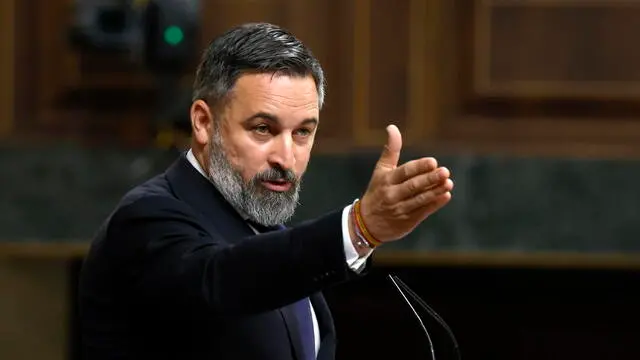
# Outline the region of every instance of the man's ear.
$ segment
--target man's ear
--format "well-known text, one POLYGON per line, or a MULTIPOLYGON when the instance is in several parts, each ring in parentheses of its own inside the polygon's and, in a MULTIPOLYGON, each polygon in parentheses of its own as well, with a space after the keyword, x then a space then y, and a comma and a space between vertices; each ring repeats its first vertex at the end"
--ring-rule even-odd
POLYGON ((190 110, 190 114, 193 137, 193 141, 199 145, 204 146, 208 144, 213 124, 213 119, 210 107, 204 100, 197 100, 192 103, 190 110))

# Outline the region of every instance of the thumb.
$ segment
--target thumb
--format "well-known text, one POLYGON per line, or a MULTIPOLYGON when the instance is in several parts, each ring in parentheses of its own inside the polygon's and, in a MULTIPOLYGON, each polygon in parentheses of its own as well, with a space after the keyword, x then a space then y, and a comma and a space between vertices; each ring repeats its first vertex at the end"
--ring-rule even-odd
POLYGON ((394 125, 389 125, 386 129, 388 136, 387 143, 384 148, 381 155, 376 167, 381 168, 388 169, 392 169, 396 167, 398 163, 402 146, 402 137, 400 132, 398 128, 394 125))

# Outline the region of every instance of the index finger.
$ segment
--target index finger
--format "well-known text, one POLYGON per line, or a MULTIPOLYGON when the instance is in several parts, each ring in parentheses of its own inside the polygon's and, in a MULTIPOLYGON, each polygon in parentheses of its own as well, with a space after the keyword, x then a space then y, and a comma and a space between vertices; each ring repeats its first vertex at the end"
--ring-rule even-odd
POLYGON ((438 164, 435 158, 431 157, 427 157, 410 161, 398 167, 391 172, 390 176, 390 180, 391 184, 401 184, 407 180, 419 175, 435 170, 437 168, 438 164))

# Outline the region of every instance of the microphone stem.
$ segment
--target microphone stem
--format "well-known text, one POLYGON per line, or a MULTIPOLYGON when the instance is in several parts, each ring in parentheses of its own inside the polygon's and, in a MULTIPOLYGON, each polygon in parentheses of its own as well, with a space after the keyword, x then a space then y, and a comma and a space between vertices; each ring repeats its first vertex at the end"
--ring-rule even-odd
POLYGON ((390 279, 414 313, 419 320, 429 340, 432 354, 433 354, 433 346, 429 335, 422 321, 412 305, 405 295, 404 291, 406 291, 412 298, 415 301, 431 316, 443 327, 451 339, 454 349, 456 355, 456 359, 460 360, 461 356, 458 343, 451 329, 441 316, 433 309, 416 293, 396 275, 387 274, 389 279, 390 279))

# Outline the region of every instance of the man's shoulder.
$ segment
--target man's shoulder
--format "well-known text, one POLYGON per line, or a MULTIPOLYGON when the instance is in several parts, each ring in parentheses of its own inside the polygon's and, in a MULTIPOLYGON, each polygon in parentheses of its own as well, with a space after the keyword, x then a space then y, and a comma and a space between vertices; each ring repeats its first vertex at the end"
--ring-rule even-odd
MULTIPOLYGON (((103 222, 94 236, 93 242, 99 244, 103 243, 115 233, 120 234, 125 233, 133 226, 147 225, 156 223, 160 221, 164 223, 169 219, 176 220, 192 224, 194 216, 191 208, 174 194, 169 183, 164 174, 160 174, 136 186, 127 192, 114 207, 109 215, 103 222)), ((116 243, 122 243, 118 238, 116 243)))
POLYGON ((164 173, 156 176, 134 187, 125 194, 117 205, 114 210, 114 214, 124 213, 131 214, 156 212, 162 210, 173 209, 181 211, 186 211, 190 208, 184 202, 179 199, 173 191, 169 182, 164 173))
POLYGON ((128 206, 138 201, 154 197, 168 198, 175 197, 172 192, 169 184, 164 173, 161 173, 151 178, 144 182, 139 184, 132 188, 126 193, 122 197, 117 207, 119 208, 128 206))

